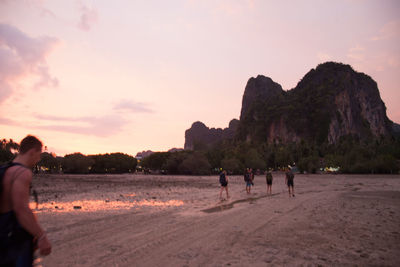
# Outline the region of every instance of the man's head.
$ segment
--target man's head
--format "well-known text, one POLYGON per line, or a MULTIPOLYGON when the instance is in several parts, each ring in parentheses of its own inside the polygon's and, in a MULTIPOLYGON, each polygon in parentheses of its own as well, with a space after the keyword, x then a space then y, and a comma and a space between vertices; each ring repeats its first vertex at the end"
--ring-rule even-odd
POLYGON ((20 155, 26 158, 27 160, 27 164, 31 167, 35 166, 40 160, 42 152, 42 147, 43 145, 41 141, 37 138, 33 136, 29 135, 28 135, 21 141, 19 151, 20 155))

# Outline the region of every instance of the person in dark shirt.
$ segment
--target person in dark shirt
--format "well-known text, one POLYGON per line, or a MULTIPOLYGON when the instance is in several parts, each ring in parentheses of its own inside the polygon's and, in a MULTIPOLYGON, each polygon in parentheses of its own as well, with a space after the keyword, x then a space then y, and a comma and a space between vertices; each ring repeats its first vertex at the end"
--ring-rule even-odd
POLYGON ((228 198, 229 198, 228 185, 229 180, 228 179, 227 173, 224 169, 220 174, 220 178, 219 181, 221 185, 220 194, 220 198, 222 201, 222 194, 225 189, 227 197, 228 198))
POLYGON ((286 177, 286 183, 288 187, 289 197, 294 197, 294 175, 291 169, 287 168, 285 173, 286 177))
POLYGON ((38 222, 34 214, 29 206, 29 197, 30 186, 33 178, 32 169, 40 160, 42 151, 42 142, 33 136, 27 136, 21 142, 18 155, 9 166, 2 177, 0 200, 0 231, 1 235, 0 262, 0 266, 32 266, 34 249, 38 248, 41 255, 47 255, 51 253, 51 244, 45 232, 38 222))
POLYGON ((268 169, 266 175, 267 190, 267 194, 272 194, 272 187, 273 177, 270 169, 268 169))
POLYGON ((251 192, 251 187, 253 183, 252 182, 252 174, 250 169, 246 169, 244 176, 244 180, 246 185, 246 190, 247 194, 250 194, 251 192))

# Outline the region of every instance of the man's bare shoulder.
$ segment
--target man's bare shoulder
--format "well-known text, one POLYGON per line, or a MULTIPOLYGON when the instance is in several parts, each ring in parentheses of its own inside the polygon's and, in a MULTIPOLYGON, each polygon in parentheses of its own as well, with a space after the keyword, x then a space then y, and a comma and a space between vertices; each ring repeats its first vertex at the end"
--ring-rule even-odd
POLYGON ((14 182, 30 183, 32 180, 32 171, 26 167, 17 165, 18 166, 13 166, 8 169, 6 174, 9 179, 14 179, 14 182))

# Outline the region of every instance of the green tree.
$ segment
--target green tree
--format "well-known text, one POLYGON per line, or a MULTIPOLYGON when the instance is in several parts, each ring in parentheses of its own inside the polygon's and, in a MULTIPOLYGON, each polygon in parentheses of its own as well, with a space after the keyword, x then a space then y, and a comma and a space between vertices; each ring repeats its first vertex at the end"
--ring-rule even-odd
POLYGON ((143 159, 141 163, 142 167, 154 170, 162 170, 162 167, 166 165, 168 159, 171 154, 171 152, 156 152, 143 159))
POLYGON ((188 153, 186 151, 183 151, 179 152, 171 153, 171 154, 168 158, 165 163, 162 167, 162 169, 166 170, 169 174, 179 174, 179 167, 183 161, 184 161, 187 156, 188 153))
POLYGON ((221 166, 221 162, 224 157, 224 152, 222 146, 216 146, 210 149, 206 152, 206 156, 210 164, 213 169, 218 168, 221 166))
POLYGON ((264 160, 263 160, 261 156, 256 149, 252 148, 246 154, 245 162, 245 166, 248 168, 251 168, 255 170, 257 169, 264 170, 266 166, 266 164, 264 160))
POLYGON ((2 139, 1 141, 0 139, 0 164, 2 164, 12 160, 16 155, 17 150, 18 152, 19 145, 16 143, 11 139, 10 139, 7 141, 6 139, 2 139))
POLYGON ((293 163, 293 158, 288 149, 286 146, 280 145, 276 151, 275 158, 276 156, 276 163, 278 166, 279 167, 285 167, 293 163))
POLYGON ((181 174, 194 175, 209 175, 211 172, 211 166, 208 161, 206 157, 201 153, 193 153, 188 155, 188 157, 183 160, 178 169, 181 174))
POLYGON ((47 152, 43 152, 41 156, 41 160, 37 164, 40 169, 42 169, 44 168, 46 172, 55 173, 59 172, 60 170, 60 163, 53 154, 47 152))
POLYGON ((396 173, 396 175, 399 171, 399 164, 395 157, 391 156, 393 155, 385 154, 387 155, 380 155, 375 159, 371 161, 372 172, 375 173, 388 173, 392 174, 396 173))
POLYGON ((242 174, 245 167, 243 165, 237 158, 224 158, 221 162, 221 166, 225 171, 226 169, 229 173, 238 174, 242 174))
POLYGON ((94 163, 93 159, 84 155, 80 153, 73 153, 75 154, 70 154, 65 156, 62 162, 62 169, 64 173, 82 174, 86 174, 89 173, 91 168, 94 163))
POLYGON ((137 160, 133 157, 129 155, 121 153, 114 153, 110 154, 105 154, 93 155, 89 156, 95 161, 90 171, 92 173, 123 173, 134 172, 137 164, 137 160))
POLYGON ((310 157, 305 157, 300 159, 298 163, 298 167, 301 173, 305 171, 309 173, 316 173, 319 168, 319 158, 316 156, 308 156, 310 157))

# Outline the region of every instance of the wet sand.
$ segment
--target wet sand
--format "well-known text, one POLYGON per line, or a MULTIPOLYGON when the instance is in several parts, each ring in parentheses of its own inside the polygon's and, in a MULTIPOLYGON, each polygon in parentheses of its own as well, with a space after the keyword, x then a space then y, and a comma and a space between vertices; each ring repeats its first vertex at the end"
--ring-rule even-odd
POLYGON ((53 244, 53 253, 39 261, 44 266, 267 266, 271 265, 338 266, 400 266, 400 175, 295 175, 295 198, 289 198, 282 173, 274 173, 273 196, 266 195, 265 176, 256 176, 251 196, 246 194, 242 176, 230 177, 231 199, 219 201, 219 191, 218 176, 201 177, 137 175, 45 175, 35 177, 33 186, 38 191, 40 204, 36 213, 53 244))

